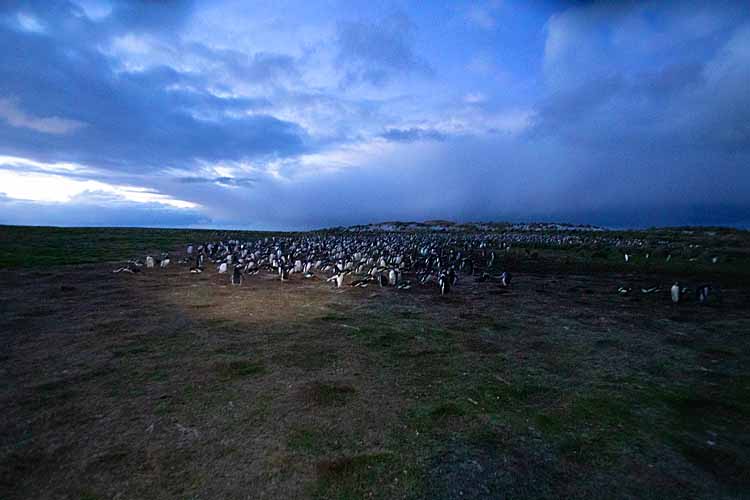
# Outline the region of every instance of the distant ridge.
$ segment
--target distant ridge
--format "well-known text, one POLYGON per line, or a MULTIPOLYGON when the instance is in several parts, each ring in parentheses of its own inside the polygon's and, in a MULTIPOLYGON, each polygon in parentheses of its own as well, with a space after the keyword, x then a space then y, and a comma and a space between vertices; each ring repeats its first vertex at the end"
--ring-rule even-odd
POLYGON ((583 231, 596 232, 607 231, 607 229, 599 226, 564 223, 534 222, 521 223, 499 222, 474 222, 458 223, 446 220, 430 220, 422 222, 408 221, 390 221, 345 227, 331 228, 353 232, 383 231, 388 232, 421 231, 449 232, 454 231, 480 231, 484 232, 491 231, 583 231))

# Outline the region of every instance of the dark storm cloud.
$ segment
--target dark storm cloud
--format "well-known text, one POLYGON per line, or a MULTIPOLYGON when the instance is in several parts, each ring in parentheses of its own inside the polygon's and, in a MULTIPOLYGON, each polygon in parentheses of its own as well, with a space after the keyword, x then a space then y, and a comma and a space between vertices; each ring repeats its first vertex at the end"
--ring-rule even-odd
POLYGON ((416 74, 426 76, 432 75, 434 70, 427 62, 415 53, 413 40, 415 27, 409 18, 404 15, 397 14, 386 18, 379 22, 351 21, 339 23, 337 31, 338 63, 345 69, 344 85, 367 83, 377 86, 383 85, 397 76, 416 74))
MULTIPOLYGON (((32 116, 54 116, 86 124, 69 137, 35 133, 0 120, 0 147, 7 154, 59 161, 63 160, 92 163, 102 167, 143 170, 202 160, 231 160, 265 156, 286 156, 306 150, 307 133, 298 125, 253 111, 268 106, 267 99, 228 98, 218 97, 205 90, 200 75, 187 74, 168 67, 154 67, 138 72, 115 71, 114 62, 97 50, 86 36, 87 30, 82 30, 78 38, 61 40, 52 33, 30 33, 10 28, 7 22, 0 27, 0 46, 8 48, 0 51, 0 96, 12 98, 20 109, 32 116)), ((63 26, 66 22, 90 25, 78 15, 74 6, 65 3, 66 9, 61 7, 54 22, 63 26)), ((254 75, 260 78, 264 70, 275 72, 275 60, 261 55, 254 75)), ((121 15, 120 8, 127 10, 124 4, 115 8, 112 15, 121 15)), ((124 14, 118 22, 137 22, 124 14)), ((158 16, 167 15, 168 10, 158 10, 158 16)), ((157 24, 148 24, 149 28, 157 29, 157 24)))
MULTIPOLYGON (((180 220, 181 210, 140 212, 133 202, 126 207, 141 215, 126 215, 122 201, 89 194, 68 204, 43 204, 0 198, 0 210, 28 222, 30 211, 64 224, 66 207, 71 206, 70 220, 86 222, 85 210, 99 210, 116 224, 160 217, 172 223, 295 229, 393 219, 521 220, 540 219, 614 225, 750 223, 750 92, 750 12, 738 2, 548 2, 555 7, 537 19, 524 15, 507 27, 467 35, 438 20, 445 10, 430 4, 408 16, 373 17, 373 10, 351 8, 343 21, 326 15, 311 21, 286 13, 300 39, 287 40, 264 30, 264 15, 223 19, 222 3, 208 16, 214 24, 195 23, 206 4, 186 2, 115 2, 110 13, 89 16, 72 2, 0 2, 0 154, 53 162, 74 161, 91 168, 58 175, 147 188, 174 199, 199 204, 180 220), (480 75, 465 71, 467 60, 486 53, 497 55, 480 75), (504 43, 511 33, 524 40, 523 49, 504 43), (206 27, 228 33, 213 38, 206 27)), ((54 167, 19 161, 0 172, 45 174, 54 167)), ((526 12, 525 2, 507 6, 526 12)))

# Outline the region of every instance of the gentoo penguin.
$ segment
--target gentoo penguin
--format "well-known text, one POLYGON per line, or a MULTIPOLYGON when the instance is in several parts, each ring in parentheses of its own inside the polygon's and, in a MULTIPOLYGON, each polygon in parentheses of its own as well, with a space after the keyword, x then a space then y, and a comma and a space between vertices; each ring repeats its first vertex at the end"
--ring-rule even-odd
POLYGON ((164 258, 166 259, 161 260, 160 264, 160 268, 165 269, 170 263, 170 259, 168 258, 164 258))
POLYGON ((155 266, 155 261, 153 257, 151 256, 147 256, 146 259, 146 267, 149 268, 154 268, 155 266))
POLYGON ((630 257, 628 253, 625 253, 624 255, 624 259, 626 263, 628 263, 630 258, 630 257))
POLYGON ((384 273, 380 272, 378 275, 378 282, 380 287, 386 287, 388 284, 388 280, 384 273))
POLYGON ((242 269, 241 271, 242 265, 238 265, 234 267, 233 272, 231 278, 231 284, 234 285, 241 285, 243 277, 242 276, 242 269))
POLYGON ((219 274, 223 274, 227 272, 227 264, 228 263, 225 262, 221 263, 218 270, 219 274))
POLYGON ((502 286, 507 287, 510 285, 511 279, 511 275, 509 272, 505 271, 500 275, 500 278, 502 286))
POLYGON ((453 287, 457 284, 458 276, 453 267, 450 267, 447 274, 448 279, 451 287, 453 287))
POLYGON ((289 270, 287 269, 282 265, 280 265, 278 269, 279 274, 280 278, 281 281, 285 281, 288 279, 289 275, 289 270))
POLYGON ((438 284, 442 295, 444 295, 450 291, 451 284, 448 276, 446 272, 441 272, 438 278, 438 284))
POLYGON ((671 287, 670 292, 672 302, 676 304, 680 301, 681 290, 678 282, 675 282, 673 286, 671 287))
POLYGON ((389 271, 388 278, 388 282, 389 286, 397 286, 398 282, 398 276, 396 270, 392 269, 389 271))
POLYGON ((697 287, 696 294, 696 299, 699 303, 703 304, 707 302, 710 290, 710 286, 706 284, 697 287))
POLYGON ((339 288, 343 286, 344 278, 344 272, 340 271, 336 274, 335 274, 326 280, 328 282, 335 282, 338 289, 339 288))

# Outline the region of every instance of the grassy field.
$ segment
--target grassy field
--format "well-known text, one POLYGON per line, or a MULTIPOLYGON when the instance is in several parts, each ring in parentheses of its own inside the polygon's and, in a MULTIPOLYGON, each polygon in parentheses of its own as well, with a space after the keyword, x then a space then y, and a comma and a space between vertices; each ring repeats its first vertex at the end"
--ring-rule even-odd
POLYGON ((555 251, 541 248, 535 258, 520 250, 502 263, 516 272, 512 289, 462 278, 454 294, 442 298, 432 289, 333 289, 324 283, 294 278, 285 284, 261 274, 231 288, 224 275, 192 275, 179 266, 132 275, 112 274, 111 262, 178 247, 197 238, 190 231, 18 228, 0 229, 0 490, 0 498, 319 498, 324 499, 585 498, 746 498, 750 497, 750 289, 745 278, 744 234, 702 236, 698 248, 676 243, 674 263, 637 262, 624 267, 616 250, 555 251), (722 286, 722 302, 672 305, 665 293, 618 295, 617 287, 669 286, 676 274, 687 283, 709 282, 722 286), (709 258, 718 251, 721 260, 713 266, 709 258))

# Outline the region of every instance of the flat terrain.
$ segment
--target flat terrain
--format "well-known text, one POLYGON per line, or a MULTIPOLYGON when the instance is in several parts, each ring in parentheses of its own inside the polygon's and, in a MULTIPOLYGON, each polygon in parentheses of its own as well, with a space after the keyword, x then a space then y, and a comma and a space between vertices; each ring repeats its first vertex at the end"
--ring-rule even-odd
POLYGON ((667 266, 625 265, 611 256, 543 250, 531 262, 522 253, 506 265, 515 272, 510 289, 462 276, 453 294, 442 298, 434 287, 403 291, 380 287, 334 289, 324 282, 295 277, 283 283, 264 273, 251 277, 240 287, 230 287, 226 274, 190 274, 184 266, 113 275, 114 263, 152 251, 184 248, 194 234, 153 230, 64 230, 0 228, 0 499, 202 498, 427 498, 750 498, 750 293, 743 235, 714 245, 722 258, 716 266, 677 257, 667 266), (708 282, 721 286, 721 299, 707 305, 670 303, 667 290, 677 275, 686 284, 708 282), (644 295, 639 289, 657 285, 662 292, 644 295), (633 287, 631 294, 619 295, 619 286, 633 287))

